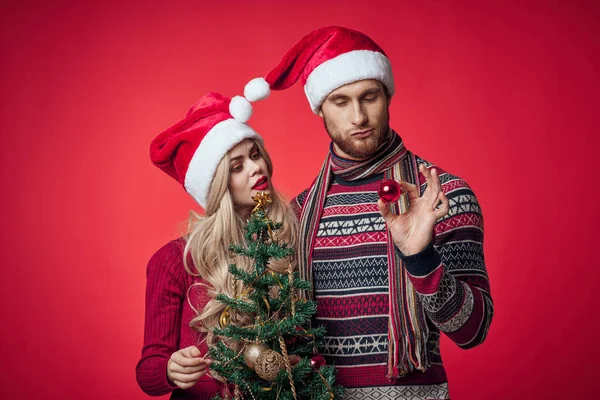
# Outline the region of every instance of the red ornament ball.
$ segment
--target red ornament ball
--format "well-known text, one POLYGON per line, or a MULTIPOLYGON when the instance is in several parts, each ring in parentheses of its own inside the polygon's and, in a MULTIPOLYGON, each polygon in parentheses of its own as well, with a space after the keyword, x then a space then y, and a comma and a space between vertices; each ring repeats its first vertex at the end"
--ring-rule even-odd
POLYGON ((400 196, 401 192, 401 187, 396 181, 387 179, 382 181, 378 191, 379 196, 384 202, 388 203, 397 201, 400 196))
POLYGON ((324 357, 320 355, 316 355, 312 357, 310 363, 313 368, 318 369, 326 365, 326 361, 324 357))

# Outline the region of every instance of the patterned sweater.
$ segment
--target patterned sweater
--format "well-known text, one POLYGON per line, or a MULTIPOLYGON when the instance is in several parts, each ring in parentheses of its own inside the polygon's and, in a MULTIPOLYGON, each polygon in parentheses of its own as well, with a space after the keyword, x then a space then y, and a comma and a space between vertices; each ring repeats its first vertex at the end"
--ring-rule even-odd
MULTIPOLYGON (((381 174, 357 181, 347 182, 335 176, 328 190, 313 252, 314 296, 318 303, 316 324, 325 326, 327 331, 323 353, 329 364, 337 365, 337 381, 348 389, 345 399, 449 399, 448 384, 439 349, 440 330, 462 348, 470 348, 482 343, 486 336, 493 314, 493 308, 483 254, 483 221, 480 208, 473 192, 465 181, 442 170, 436 166, 444 192, 450 202, 449 214, 435 223, 435 242, 420 253, 407 257, 401 256, 410 279, 422 300, 428 319, 429 330, 428 349, 431 366, 424 372, 416 371, 393 381, 387 379, 388 333, 388 279, 386 227, 376 205, 381 174)), ((292 205, 299 216, 308 189, 292 200, 292 205)), ((426 189, 425 178, 419 173, 421 193, 426 189)), ((433 165, 415 156, 418 164, 424 164, 430 169, 433 165)))

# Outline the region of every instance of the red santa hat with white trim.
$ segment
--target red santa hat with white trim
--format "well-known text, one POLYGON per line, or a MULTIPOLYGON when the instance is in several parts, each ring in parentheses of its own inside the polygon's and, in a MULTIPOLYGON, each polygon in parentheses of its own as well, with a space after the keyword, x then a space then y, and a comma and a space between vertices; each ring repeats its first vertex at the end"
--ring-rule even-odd
POLYGON ((267 98, 272 90, 285 90, 297 81, 301 80, 310 105, 314 113, 318 113, 323 102, 330 93, 336 89, 347 84, 367 79, 375 79, 381 81, 386 87, 390 95, 394 94, 394 83, 390 61, 380 47, 371 39, 361 32, 341 27, 332 26, 318 29, 308 34, 292 47, 273 70, 269 72, 265 78, 255 78, 246 85, 244 93, 246 98, 251 101, 255 101, 267 98))
POLYGON ((150 148, 150 158, 155 165, 182 184, 186 191, 205 209, 209 189, 216 169, 222 158, 229 150, 246 138, 258 139, 262 142, 261 136, 246 124, 252 113, 252 106, 246 98, 239 96, 230 99, 218 93, 208 93, 192 106, 185 118, 158 135, 152 142, 150 148))

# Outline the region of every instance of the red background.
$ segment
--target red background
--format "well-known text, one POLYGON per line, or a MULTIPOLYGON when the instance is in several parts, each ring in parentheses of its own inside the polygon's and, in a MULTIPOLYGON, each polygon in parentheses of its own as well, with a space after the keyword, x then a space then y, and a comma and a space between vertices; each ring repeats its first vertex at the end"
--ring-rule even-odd
MULTIPOLYGON (((0 2, 0 157, 3 194, 0 198, 2 214, 0 320, 0 398, 146 398, 135 383, 134 369, 142 344, 146 261, 159 246, 176 236, 194 203, 176 183, 149 163, 148 144, 158 132, 176 122, 205 91, 219 91, 230 96, 241 93, 247 80, 265 74, 294 42, 314 28, 335 23, 364 31, 386 50, 394 67, 397 91, 391 106, 392 124, 412 150, 471 183, 483 207, 486 226, 485 248, 496 312, 487 341, 475 350, 461 351, 445 338, 441 346, 454 399, 499 399, 584 398, 596 393, 598 301, 595 291, 599 281, 597 257, 598 187, 596 170, 600 95, 599 7, 592 2, 497 2, 453 1, 390 2, 364 1, 251 1, 196 2, 159 5, 141 1, 127 5, 4 1, 0 2)), ((276 168, 275 183, 289 198, 302 190, 316 176, 329 142, 320 119, 312 114, 299 84, 256 105, 251 124, 264 136, 276 168)))

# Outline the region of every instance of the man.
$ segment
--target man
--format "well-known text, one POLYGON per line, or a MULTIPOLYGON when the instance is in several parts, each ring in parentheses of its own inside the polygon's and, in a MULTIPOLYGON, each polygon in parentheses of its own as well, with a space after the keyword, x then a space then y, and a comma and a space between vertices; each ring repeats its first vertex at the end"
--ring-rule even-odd
POLYGON ((439 349, 440 332, 464 349, 471 348, 484 341, 493 315, 493 307, 483 253, 483 219, 476 197, 465 181, 424 160, 406 149, 399 135, 389 127, 389 106, 395 90, 390 62, 381 48, 361 32, 330 26, 314 31, 298 42, 266 78, 251 81, 246 87, 245 96, 252 101, 267 97, 270 89, 285 89, 301 78, 312 110, 322 118, 332 142, 329 153, 315 182, 292 201, 300 220, 299 262, 301 275, 313 283, 313 294, 319 305, 315 322, 328 328, 322 353, 329 363, 336 365, 338 382, 347 388, 346 399, 449 399, 447 380, 439 349), (383 178, 399 180, 404 193, 399 200, 388 205, 378 198, 378 189, 383 178))

